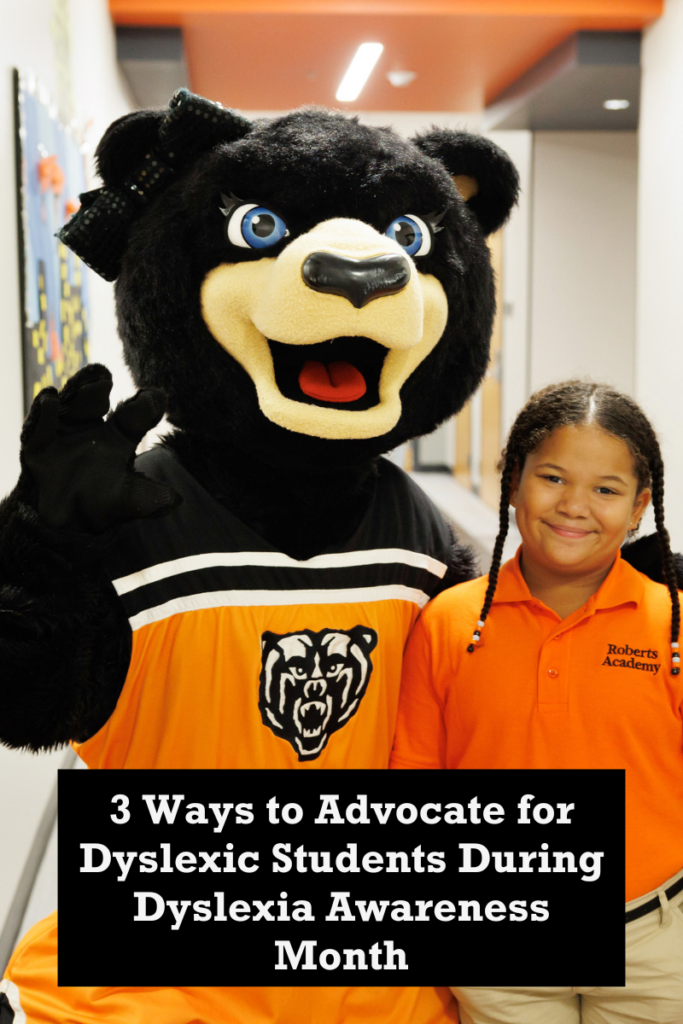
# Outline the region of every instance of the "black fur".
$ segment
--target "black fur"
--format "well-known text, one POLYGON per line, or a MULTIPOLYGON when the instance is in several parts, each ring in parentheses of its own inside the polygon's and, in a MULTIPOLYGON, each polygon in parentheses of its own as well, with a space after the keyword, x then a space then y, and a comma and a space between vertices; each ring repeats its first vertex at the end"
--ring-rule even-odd
MULTIPOLYGON (((341 545, 353 535, 373 496, 376 457, 406 440, 428 432, 459 409, 478 386, 486 369, 495 303, 493 278, 484 234, 508 214, 516 195, 516 174, 508 159, 489 143, 434 130, 413 144, 387 129, 370 128, 340 114, 310 108, 270 121, 237 124, 236 139, 199 155, 140 215, 131 232, 116 289, 119 326, 128 363, 138 387, 160 389, 168 396, 168 416, 176 430, 165 442, 205 488, 280 550, 301 559, 341 545), (361 219, 383 232, 399 214, 444 214, 432 253, 418 267, 440 281, 448 298, 449 318, 442 339, 402 387, 402 419, 388 435, 365 440, 323 440, 283 429, 262 416, 250 376, 212 337, 201 316, 200 287, 208 271, 220 264, 262 258, 264 252, 235 248, 225 238, 221 193, 271 207, 284 218, 293 238, 332 216, 361 219), (452 181, 453 173, 477 174, 482 180, 477 200, 464 205, 452 181)), ((108 538, 47 530, 29 506, 37 502, 23 483, 3 505, 0 523, 0 737, 4 743, 37 749, 92 735, 110 716, 124 680, 130 656, 131 634, 115 593, 99 570, 108 538)), ((116 121, 98 147, 98 166, 106 185, 119 186, 152 148, 163 114, 147 110, 116 121)), ((475 575, 471 553, 455 543, 443 588, 475 575)), ((266 253, 277 257, 286 240, 266 253)))
POLYGON ((0 504, 0 655, 0 736, 6 745, 38 750, 93 736, 111 715, 127 672, 131 648, 131 630, 113 586, 100 571, 109 538, 53 531, 44 525, 33 510, 15 494, 0 504))
MULTIPOLYGON (((666 584, 662 564, 662 558, 661 547, 658 535, 654 533, 639 538, 624 545, 622 549, 622 557, 637 570, 659 583, 666 584)), ((683 555, 679 553, 674 553, 673 557, 677 580, 678 589, 683 589, 683 555)))
POLYGON ((156 141, 159 128, 166 114, 165 110, 143 110, 120 117, 110 125, 98 146, 95 155, 97 172, 106 186, 121 186, 128 176, 143 160, 156 141))
POLYGON ((451 527, 452 544, 447 569, 438 591, 439 593, 455 585, 475 578, 482 573, 476 556, 471 548, 460 543, 455 536, 451 527))
POLYGON ((467 133, 435 128, 416 137, 415 143, 426 154, 442 162, 453 176, 466 175, 475 179, 478 187, 477 192, 467 202, 467 206, 476 216, 486 236, 499 229, 507 219, 511 208, 516 201, 519 189, 519 178, 515 168, 503 153, 485 137, 473 136, 467 133))

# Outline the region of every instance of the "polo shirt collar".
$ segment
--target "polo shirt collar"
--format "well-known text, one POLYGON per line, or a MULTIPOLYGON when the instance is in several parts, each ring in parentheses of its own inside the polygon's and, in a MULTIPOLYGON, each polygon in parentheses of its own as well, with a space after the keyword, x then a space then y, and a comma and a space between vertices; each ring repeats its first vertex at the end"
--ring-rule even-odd
MULTIPOLYGON (((610 571, 598 590, 589 600, 592 610, 614 608, 628 603, 639 604, 642 599, 645 583, 640 573, 622 559, 621 552, 617 551, 615 561, 610 571)), ((519 546, 515 556, 501 567, 493 603, 511 603, 537 600, 531 594, 521 571, 520 560, 523 546, 519 546)))

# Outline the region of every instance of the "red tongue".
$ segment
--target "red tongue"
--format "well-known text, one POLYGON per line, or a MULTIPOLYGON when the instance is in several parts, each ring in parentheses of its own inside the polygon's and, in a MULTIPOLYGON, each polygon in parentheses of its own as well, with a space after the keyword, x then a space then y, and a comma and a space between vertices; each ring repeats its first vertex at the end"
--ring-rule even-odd
POLYGON ((343 403, 357 400, 366 393, 367 387, 364 377, 356 367, 345 361, 333 362, 327 366, 317 361, 307 361, 302 368, 298 380, 302 391, 308 396, 319 400, 343 403))

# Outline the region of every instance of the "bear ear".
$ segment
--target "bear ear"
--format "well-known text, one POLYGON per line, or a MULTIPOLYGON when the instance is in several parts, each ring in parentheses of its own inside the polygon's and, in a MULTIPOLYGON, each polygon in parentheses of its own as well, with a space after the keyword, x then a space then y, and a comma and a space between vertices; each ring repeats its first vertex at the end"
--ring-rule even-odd
POLYGON ((356 644, 368 654, 374 649, 378 641, 378 636, 375 630, 369 627, 358 625, 349 630, 349 633, 356 644))
POLYGON ((426 155, 441 162, 450 174, 459 193, 477 219, 485 235, 493 233, 504 224, 517 200, 519 189, 519 176, 512 162, 505 152, 485 137, 447 129, 433 128, 413 138, 414 144, 426 155))
POLYGON ((168 160, 175 170, 183 170, 194 157, 220 143, 232 142, 248 134, 253 128, 252 122, 237 112, 193 94, 184 88, 177 91, 166 109, 148 109, 125 115, 111 124, 100 141, 95 154, 97 169, 106 187, 120 187, 130 175, 143 165, 151 150, 155 150, 164 161, 168 160))
POLYGON ((158 140, 159 130, 167 115, 167 109, 159 110, 142 110, 120 117, 109 126, 98 145, 95 154, 97 171, 106 187, 120 186, 128 175, 143 162, 145 156, 158 140))

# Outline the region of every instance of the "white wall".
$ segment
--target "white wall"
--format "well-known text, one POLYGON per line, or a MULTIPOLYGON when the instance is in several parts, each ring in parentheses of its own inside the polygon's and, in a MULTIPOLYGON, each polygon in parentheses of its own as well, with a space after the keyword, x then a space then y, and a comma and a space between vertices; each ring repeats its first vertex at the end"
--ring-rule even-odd
MULTIPOLYGON (((23 417, 22 400, 21 348, 14 169, 12 67, 36 74, 53 97, 57 98, 58 86, 55 47, 51 24, 59 0, 2 0, 3 31, 0 35, 0 181, 6 201, 0 206, 0 303, 3 313, 3 329, 0 341, 0 496, 14 487, 18 473, 18 439, 23 417)), ((71 18, 71 67, 75 115, 81 126, 92 120, 88 138, 93 149, 108 122, 132 108, 124 85, 120 81, 115 58, 115 42, 106 0, 71 0, 65 12, 71 18)), ((0 748, 0 818, 3 841, 0 845, 0 928, 5 917, 37 825, 54 780, 56 767, 64 757, 63 752, 37 757, 0 748)), ((92 291, 91 324, 92 358, 105 362, 114 372, 117 392, 131 393, 120 357, 113 316, 112 287, 91 274, 92 291)))
POLYGON ((622 391, 634 392, 636 224, 637 186, 637 134, 629 132, 535 132, 534 141, 533 177, 530 387, 534 390, 548 383, 576 376, 587 376, 613 384, 622 391))
POLYGON ((683 164, 683 137, 681 111, 683 104, 683 0, 667 0, 663 17, 645 32, 642 53, 642 86, 640 124, 640 169, 638 227, 636 373, 636 396, 659 431, 666 470, 666 519, 675 550, 683 550, 683 423, 680 383, 683 379, 683 189, 680 181, 683 164))
MULTIPOLYGON (((107 0, 69 0, 71 13, 72 55, 72 70, 76 116, 80 125, 89 125, 87 144, 92 153, 109 123, 137 106, 134 101, 116 60, 115 34, 109 13, 107 0)), ((132 395, 135 390, 128 370, 124 363, 116 326, 113 297, 113 284, 106 282, 96 274, 90 273, 91 301, 91 362, 103 362, 111 371, 115 380, 111 398, 112 405, 132 395)), ((93 160, 90 152, 86 158, 90 172, 94 175, 93 160)), ((93 177, 93 187, 97 187, 99 180, 93 177)))

